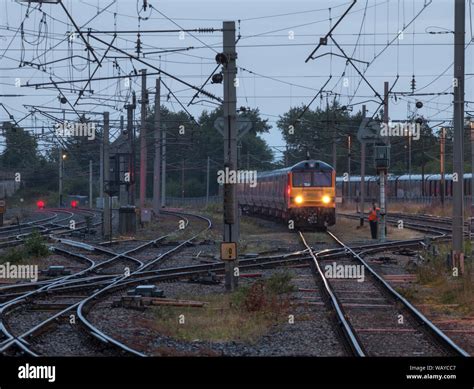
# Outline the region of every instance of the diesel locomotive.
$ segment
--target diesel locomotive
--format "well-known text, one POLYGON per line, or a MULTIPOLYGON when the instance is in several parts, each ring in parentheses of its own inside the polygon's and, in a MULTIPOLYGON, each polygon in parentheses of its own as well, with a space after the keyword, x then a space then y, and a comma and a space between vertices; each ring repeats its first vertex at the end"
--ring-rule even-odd
POLYGON ((335 224, 336 219, 335 215, 336 177, 334 168, 323 161, 315 160, 306 160, 286 168, 270 171, 257 173, 257 186, 246 183, 239 184, 237 190, 239 205, 244 213, 270 216, 286 222, 293 221, 295 228, 324 228, 335 224))

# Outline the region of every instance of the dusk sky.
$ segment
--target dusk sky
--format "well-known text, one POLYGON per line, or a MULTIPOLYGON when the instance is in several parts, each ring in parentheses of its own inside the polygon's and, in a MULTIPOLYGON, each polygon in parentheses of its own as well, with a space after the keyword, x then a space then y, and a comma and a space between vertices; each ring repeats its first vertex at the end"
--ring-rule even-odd
MULTIPOLYGON (((64 1, 76 22, 86 30, 135 30, 221 28, 223 20, 235 20, 241 37, 237 44, 239 74, 238 106, 257 108, 273 127, 264 137, 272 147, 285 145, 276 126, 277 118, 291 107, 307 105, 332 74, 321 98, 315 100, 311 108, 324 105, 335 98, 342 105, 353 105, 353 112, 357 112, 365 100, 370 116, 378 106, 374 93, 331 41, 315 54, 324 56, 304 63, 319 41, 350 5, 352 1, 224 1, 149 1, 155 8, 140 12, 140 27, 138 23, 135 0, 101 1, 64 1), (105 11, 97 13, 109 5, 105 11)), ((412 78, 416 80, 416 93, 428 93, 424 96, 392 96, 390 103, 390 119, 403 120, 415 109, 414 102, 421 100, 425 106, 418 112, 429 119, 432 126, 450 125, 452 114, 452 98, 450 94, 453 74, 453 2, 449 0, 419 1, 390 1, 359 0, 333 33, 334 38, 378 93, 382 95, 384 80, 392 85, 399 76, 394 92, 409 92, 412 78)), ((18 97, 2 97, 2 101, 17 121, 29 113, 25 104, 61 108, 57 89, 16 88, 15 81, 19 77, 22 85, 49 81, 51 75, 55 81, 87 78, 96 66, 79 57, 73 58, 74 70, 70 68, 71 60, 60 60, 71 55, 88 57, 83 42, 77 35, 70 45, 64 37, 73 28, 59 5, 30 5, 29 18, 24 18, 29 5, 17 1, 1 0, 0 57, 2 61, 0 94, 22 94, 18 97), (47 73, 29 66, 19 67, 20 61, 47 63, 47 73), (23 43, 19 26, 24 21, 23 43), (54 50, 47 50, 57 44, 54 50)), ((144 60, 195 86, 200 86, 216 66, 214 57, 222 48, 222 33, 186 33, 183 40, 174 32, 141 34, 143 52, 165 51, 193 47, 188 50, 146 55, 144 60)), ((93 95, 86 93, 76 108, 90 112, 110 111, 112 120, 118 119, 129 96, 129 90, 122 80, 98 80, 92 83, 93 95)), ((473 73, 473 1, 466 3, 466 85, 467 115, 474 112, 473 73)), ((109 77, 141 69, 144 65, 125 58, 117 58, 118 69, 111 56, 122 56, 111 49, 102 67, 95 73, 94 78, 109 77)), ((185 107, 195 93, 190 88, 165 76, 163 80, 185 107)), ((118 34, 114 45, 130 53, 135 51, 137 33, 118 34)), ((212 109, 217 105, 202 95, 188 110, 197 117, 205 109, 212 109)), ((26 126, 51 125, 49 119, 37 114, 21 122, 26 126)), ((180 110, 179 102, 162 91, 162 104, 173 110, 180 110)), ((107 46, 91 38, 90 43, 98 57, 104 55, 107 46)), ((222 97, 222 85, 208 85, 205 90, 222 97)), ((141 80, 136 76, 130 86, 139 94, 141 80)), ((100 39, 110 43, 114 34, 95 34, 100 39)), ((153 90, 155 75, 148 78, 148 89, 153 90)), ((64 90, 67 97, 74 101, 78 95, 64 90)), ((1 110, 0 121, 8 120, 7 112, 1 110)))

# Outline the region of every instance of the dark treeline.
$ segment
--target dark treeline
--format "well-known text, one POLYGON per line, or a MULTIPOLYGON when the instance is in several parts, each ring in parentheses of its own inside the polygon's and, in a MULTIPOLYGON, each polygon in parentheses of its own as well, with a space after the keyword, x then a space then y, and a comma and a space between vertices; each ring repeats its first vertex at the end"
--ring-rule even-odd
MULTIPOLYGON (((360 153, 361 149, 357 134, 362 118, 362 111, 353 113, 335 103, 325 109, 306 110, 302 107, 293 108, 281 116, 277 124, 287 144, 287 150, 281 163, 293 164, 305 158, 308 152, 311 158, 320 159, 334 165, 333 150, 333 142, 336 148, 336 167, 338 176, 348 171, 349 147, 349 135, 350 143, 351 175, 360 175, 360 153)), ((419 140, 411 139, 411 170, 412 174, 429 173, 439 173, 440 159, 440 140, 438 131, 430 128, 427 121, 421 117, 420 121, 421 131, 419 140)), ((390 137, 390 173, 397 175, 408 173, 409 169, 409 136, 390 137)), ((447 140, 446 144, 445 167, 446 172, 452 172, 452 130, 448 129, 446 133, 447 140)), ((375 174, 374 145, 368 142, 366 149, 366 174, 375 174)), ((464 161, 470 161, 469 137, 466 131, 464 161)), ((466 162, 465 168, 470 170, 470 163, 466 162)), ((374 120, 379 121, 381 116, 375 116, 374 120)))
MULTIPOLYGON (((214 123, 217 118, 222 116, 222 109, 216 109, 212 111, 203 111, 195 123, 184 111, 172 112, 165 107, 161 107, 161 116, 162 130, 166 132, 167 193, 170 196, 205 196, 206 190, 207 157, 210 157, 210 195, 218 193, 217 170, 223 169, 224 151, 223 137, 214 127, 214 123), (184 171, 184 181, 181 180, 184 171)), ((262 119, 258 109, 242 112, 237 116, 252 121, 253 127, 238 141, 239 169, 266 170, 274 168, 273 153, 264 140, 259 136, 263 133, 268 132, 270 128, 266 120, 262 119)), ((154 156, 154 114, 153 109, 149 114, 147 120, 147 143, 148 147, 147 186, 147 196, 152 197, 153 160, 154 156)))

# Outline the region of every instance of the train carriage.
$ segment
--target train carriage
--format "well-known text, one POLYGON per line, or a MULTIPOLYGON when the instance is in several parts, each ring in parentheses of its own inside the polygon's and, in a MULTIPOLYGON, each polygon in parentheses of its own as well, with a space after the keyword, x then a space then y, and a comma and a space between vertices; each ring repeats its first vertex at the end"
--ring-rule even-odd
MULTIPOLYGON (((439 198, 441 195, 441 174, 428 174, 423 175, 419 174, 389 175, 387 179, 386 193, 388 198, 397 199, 426 199, 439 198)), ((379 196, 379 176, 365 176, 365 197, 369 202, 369 199, 377 199, 379 196)), ((342 177, 336 177, 336 188, 338 195, 347 200, 349 187, 347 180, 342 177)), ((350 198, 354 200, 360 196, 360 176, 350 176, 350 198)), ((445 174, 444 181, 444 193, 446 198, 451 198, 453 194, 453 174, 445 174)), ((472 173, 464 173, 464 196, 471 196, 472 189, 471 185, 472 173)))

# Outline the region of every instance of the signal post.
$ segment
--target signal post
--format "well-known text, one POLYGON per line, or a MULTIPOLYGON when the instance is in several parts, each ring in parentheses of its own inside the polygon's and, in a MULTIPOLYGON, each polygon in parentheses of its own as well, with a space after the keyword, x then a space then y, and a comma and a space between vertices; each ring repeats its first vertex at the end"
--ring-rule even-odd
MULTIPOLYGON (((224 116, 224 169, 237 170, 237 135, 238 137, 236 114, 236 75, 237 71, 236 66, 236 62, 237 56, 235 48, 235 21, 225 21, 223 24, 223 53, 216 56, 216 61, 223 65, 223 76, 224 98, 223 106, 224 116)), ((238 285, 238 271, 237 246, 239 239, 239 226, 238 203, 236 196, 236 185, 231 183, 224 183, 224 223, 223 242, 221 246, 221 259, 225 261, 225 285, 226 291, 232 291, 236 289, 238 285)))

